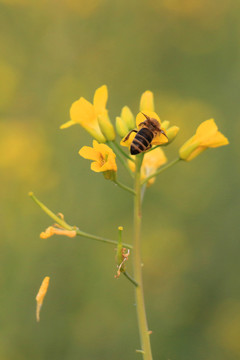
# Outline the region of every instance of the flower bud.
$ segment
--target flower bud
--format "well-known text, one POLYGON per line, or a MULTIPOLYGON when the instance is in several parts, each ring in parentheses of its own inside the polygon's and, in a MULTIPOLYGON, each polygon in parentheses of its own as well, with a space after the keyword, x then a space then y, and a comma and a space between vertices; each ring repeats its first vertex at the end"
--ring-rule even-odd
POLYGON ((161 127, 165 129, 166 130, 169 128, 170 122, 171 121, 165 120, 161 123, 161 127))
POLYGON ((118 133, 120 137, 125 137, 126 135, 129 131, 129 129, 125 121, 120 117, 116 117, 116 127, 117 133, 118 133))
POLYGON ((140 102, 140 111, 149 111, 154 112, 154 100, 153 93, 151 91, 147 90, 142 94, 140 102))
POLYGON ((187 142, 186 141, 183 145, 179 150, 179 155, 180 159, 187 161, 189 161, 196 157, 196 156, 200 154, 200 152, 204 151, 207 148, 199 147, 199 142, 195 142, 191 140, 195 139, 193 135, 187 142), (198 150, 199 148, 199 152, 198 150))
POLYGON ((107 116, 99 115, 98 118, 98 122, 100 129, 102 133, 108 141, 113 141, 115 138, 115 132, 114 128, 109 119, 107 116))
POLYGON ((174 140, 179 130, 179 127, 175 126, 172 126, 166 130, 166 134, 168 138, 169 142, 168 140, 168 144, 174 140))
POLYGON ((128 108, 130 107, 124 106, 121 112, 121 117, 123 121, 124 121, 128 128, 128 130, 131 130, 135 128, 135 121, 134 116, 130 109, 128 108))

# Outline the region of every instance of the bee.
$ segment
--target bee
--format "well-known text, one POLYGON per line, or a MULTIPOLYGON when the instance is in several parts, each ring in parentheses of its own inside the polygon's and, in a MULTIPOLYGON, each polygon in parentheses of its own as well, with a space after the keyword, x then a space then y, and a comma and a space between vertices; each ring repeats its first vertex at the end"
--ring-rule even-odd
POLYGON ((132 132, 136 132, 136 135, 131 144, 130 148, 130 152, 132 155, 136 155, 142 152, 144 152, 148 150, 152 147, 152 142, 155 137, 159 134, 161 134, 161 133, 167 137, 167 136, 163 129, 161 129, 160 124, 156 119, 150 117, 143 113, 142 113, 146 118, 146 120, 140 123, 138 127, 141 127, 139 131, 135 130, 131 130, 128 134, 123 141, 127 141, 129 137, 132 132))

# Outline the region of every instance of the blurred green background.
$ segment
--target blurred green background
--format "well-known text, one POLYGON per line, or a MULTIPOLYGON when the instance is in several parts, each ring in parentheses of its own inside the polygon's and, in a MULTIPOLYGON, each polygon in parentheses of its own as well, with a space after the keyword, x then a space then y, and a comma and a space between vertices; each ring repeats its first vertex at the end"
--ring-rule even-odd
MULTIPOLYGON (((154 91, 156 109, 162 120, 167 119, 181 128, 179 135, 166 154, 170 160, 174 158, 181 144, 192 135, 202 121, 214 117, 220 129, 230 140, 230 146, 207 151, 190 163, 179 164, 162 175, 148 191, 144 204, 143 244, 144 278, 149 327, 152 331, 153 358, 169 360, 233 360, 240 358, 239 217, 239 95, 240 65, 239 45, 240 25, 240 7, 238 1, 144 0, 133 1, 87 0, 36 1, 30 0, 0 0, 0 7, 0 215, 1 228, 0 275, 1 302, 0 317, 0 358, 6 360, 36 359, 133 360, 142 357, 134 351, 139 348, 139 342, 132 285, 123 278, 116 280, 114 276, 116 269, 113 247, 82 238, 73 239, 56 237, 41 241, 38 234, 53 222, 27 196, 28 191, 32 191, 55 212, 62 212, 69 223, 79 226, 81 230, 116 239, 118 225, 124 226, 124 240, 131 242, 132 230, 132 202, 127 193, 104 180, 103 175, 90 172, 90 162, 79 157, 78 149, 93 142, 90 137, 79 125, 63 131, 58 127, 69 119, 69 108, 81 95, 91 101, 96 88, 104 84, 109 88, 108 108, 111 119, 120 114, 122 106, 127 105, 137 114, 141 94, 148 89, 154 91), (35 321, 35 297, 42 279, 47 275, 51 277, 49 290, 42 310, 40 324, 35 321)), ((122 168, 122 182, 130 183, 122 168)))

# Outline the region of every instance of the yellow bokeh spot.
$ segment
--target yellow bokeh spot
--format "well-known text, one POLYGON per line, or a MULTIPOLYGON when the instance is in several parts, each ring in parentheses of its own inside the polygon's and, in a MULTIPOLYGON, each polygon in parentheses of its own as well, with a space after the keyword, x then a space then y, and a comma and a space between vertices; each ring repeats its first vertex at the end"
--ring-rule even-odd
POLYGON ((51 150, 43 135, 32 128, 29 125, 32 119, 27 119, 26 123, 12 119, 6 119, 4 120, 0 120, 0 131, 1 135, 0 150, 0 170, 2 174, 2 182, 5 181, 8 183, 12 181, 17 182, 21 181, 26 184, 37 185, 44 188, 49 188, 56 186, 57 180, 56 174, 52 168, 51 161, 51 150), (48 181, 45 181, 47 177, 48 181))

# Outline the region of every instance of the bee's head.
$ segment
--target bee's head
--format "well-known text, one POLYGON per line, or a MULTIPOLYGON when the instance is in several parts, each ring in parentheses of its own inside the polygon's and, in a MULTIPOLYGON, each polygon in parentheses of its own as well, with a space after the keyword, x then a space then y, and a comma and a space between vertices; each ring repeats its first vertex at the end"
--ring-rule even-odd
POLYGON ((161 128, 160 124, 158 120, 154 118, 151 118, 147 115, 143 113, 142 113, 146 118, 146 120, 138 125, 142 125, 146 127, 151 131, 153 132, 155 136, 160 133, 161 133, 167 137, 167 136, 164 130, 162 129, 161 128))
POLYGON ((147 115, 143 113, 142 113, 146 118, 146 120, 140 124, 138 125, 142 125, 141 124, 146 127, 155 134, 159 133, 161 131, 160 124, 158 120, 154 118, 151 118, 147 115))

